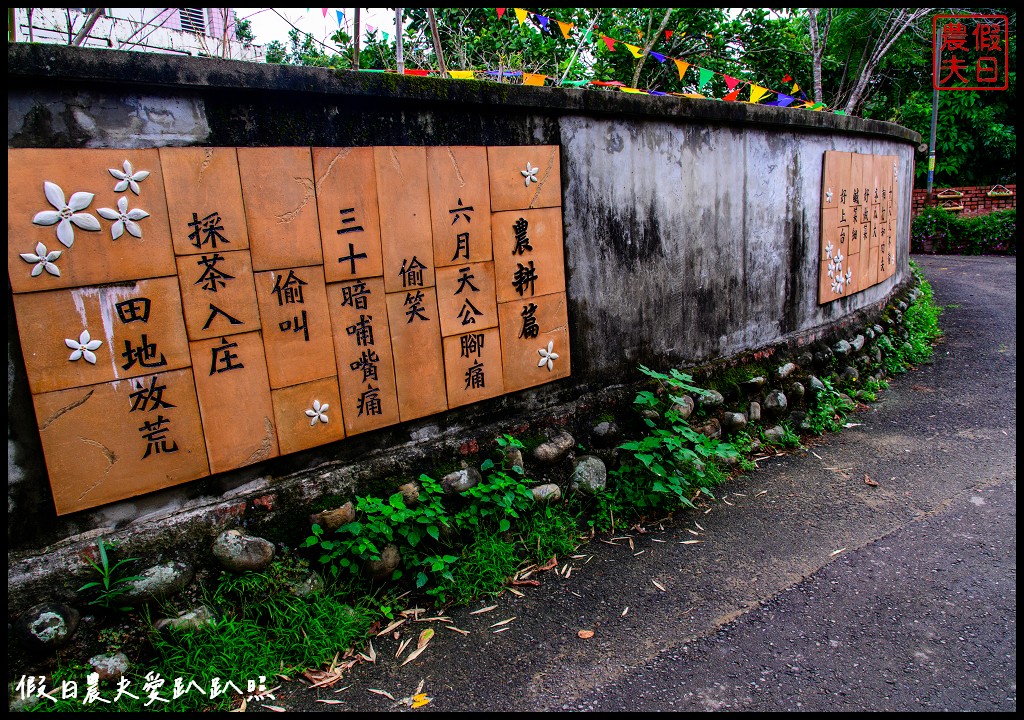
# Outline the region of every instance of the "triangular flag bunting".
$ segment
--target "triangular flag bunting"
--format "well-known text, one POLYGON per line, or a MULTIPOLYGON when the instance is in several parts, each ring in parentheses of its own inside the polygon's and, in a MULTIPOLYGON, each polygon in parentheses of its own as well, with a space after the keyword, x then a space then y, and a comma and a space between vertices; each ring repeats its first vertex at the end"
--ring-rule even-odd
POLYGON ((696 99, 708 99, 707 97, 699 93, 687 93, 682 96, 684 97, 696 99))
POLYGON ((520 25, 524 22, 528 14, 525 9, 514 8, 514 12, 520 25))
POLYGON ((342 23, 344 17, 344 13, 341 11, 336 11, 336 18, 338 26, 340 27, 342 23))
POLYGON ((703 90, 707 83, 708 83, 715 73, 711 70, 702 68, 699 68, 699 78, 698 89, 703 90))
POLYGON ((329 8, 320 8, 322 9, 323 17, 326 18, 329 8))
POLYGON ((687 70, 690 65, 689 63, 678 59, 673 58, 673 59, 677 66, 679 74, 679 78, 682 79, 687 70))
POLYGON ((384 41, 387 42, 389 39, 389 34, 386 32, 382 31, 381 33, 384 41))
POLYGON ((640 47, 626 43, 623 43, 625 46, 635 58, 642 58, 642 52, 640 47))
POLYGON ((563 81, 562 84, 563 86, 578 87, 589 83, 591 81, 585 80, 577 80, 573 81, 563 81))
POLYGON ((614 51, 615 41, 614 39, 607 36, 602 36, 602 40, 606 45, 609 51, 614 51))
POLYGON ((496 8, 496 12, 499 19, 502 18, 506 10, 506 8, 496 8))
POLYGON ((537 14, 534 16, 542 28, 542 30, 546 32, 548 29, 549 21, 548 17, 537 14))
POLYGON ((599 81, 595 80, 590 82, 591 86, 592 85, 604 87, 608 86, 621 87, 625 85, 622 82, 618 81, 599 81))
POLYGON ((474 72, 471 70, 448 70, 450 76, 455 79, 474 79, 474 72))
POLYGON ((796 94, 800 92, 800 88, 798 84, 794 83, 791 90, 792 94, 796 95, 796 94))
POLYGON ((795 98, 791 96, 779 93, 777 98, 776 103, 779 107, 787 107, 792 104, 795 100, 795 98))
POLYGON ((784 82, 790 82, 792 81, 792 77, 788 74, 781 80, 784 82))
POLYGON ((557 23, 565 39, 569 39, 571 30, 574 26, 570 23, 566 23, 556 20, 557 23))
POLYGON ((834 114, 839 115, 846 115, 846 111, 842 110, 837 110, 839 111, 835 111, 834 114))
POLYGON ((648 94, 654 96, 663 96, 667 95, 667 93, 660 91, 651 90, 647 91, 648 94))
POLYGON ((739 81, 738 79, 727 75, 723 75, 724 81, 727 87, 730 91, 735 88, 739 81))
POLYGON ((543 85, 547 76, 543 74, 524 73, 523 74, 523 85, 541 86, 543 85))
POLYGON ((428 76, 429 71, 424 69, 405 69, 404 72, 405 75, 420 76, 428 76))
POLYGON ((654 58, 660 63, 664 63, 666 60, 666 56, 656 52, 651 51, 649 54, 654 58))
POLYGON ((740 92, 739 87, 721 98, 725 101, 731 102, 736 101, 740 92))
POLYGON ((635 88, 626 87, 622 87, 619 89, 623 92, 636 94, 639 93, 643 94, 645 91, 635 88))
POLYGON ((670 39, 672 37, 673 33, 674 32, 670 30, 666 30, 665 33, 665 35, 666 39, 670 39))
POLYGON ((756 103, 768 92, 769 92, 767 88, 755 85, 751 85, 750 98, 749 103, 756 103))

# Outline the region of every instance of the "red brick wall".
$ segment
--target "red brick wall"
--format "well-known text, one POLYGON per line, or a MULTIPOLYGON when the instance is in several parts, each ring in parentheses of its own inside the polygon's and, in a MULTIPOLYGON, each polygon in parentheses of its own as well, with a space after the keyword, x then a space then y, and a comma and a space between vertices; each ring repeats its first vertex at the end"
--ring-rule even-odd
MULTIPOLYGON (((983 215, 994 211, 1016 207, 1016 184, 1005 185, 1007 190, 1014 192, 1013 196, 988 197, 987 194, 993 186, 958 187, 950 188, 933 188, 933 200, 939 192, 945 190, 954 190, 965 193, 962 198, 952 199, 958 204, 962 204, 965 208, 960 213, 966 215, 983 215)), ((912 195, 912 216, 916 217, 926 204, 927 196, 927 191, 923 189, 914 189, 912 195)), ((936 200, 936 205, 943 201, 936 200)))

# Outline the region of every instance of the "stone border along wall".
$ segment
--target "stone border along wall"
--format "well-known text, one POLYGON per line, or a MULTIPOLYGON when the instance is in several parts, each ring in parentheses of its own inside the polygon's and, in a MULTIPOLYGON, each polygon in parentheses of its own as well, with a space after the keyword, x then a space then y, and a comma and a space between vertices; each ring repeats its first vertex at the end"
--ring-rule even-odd
MULTIPOLYGON (((865 337, 864 349, 872 349, 868 331, 909 282, 910 183, 918 135, 896 125, 831 115, 710 101, 672 101, 656 97, 354 73, 15 43, 8 51, 8 147, 313 146, 430 145, 558 145, 561 151, 569 322, 575 365, 568 379, 105 507, 56 518, 48 486, 9 292, 8 297, 9 517, 9 611, 46 600, 73 601, 98 537, 119 542, 121 555, 201 569, 211 561, 211 541, 224 529, 240 527, 295 546, 308 532, 310 514, 339 506, 357 493, 387 494, 404 482, 463 460, 478 467, 501 433, 539 439, 561 428, 613 461, 614 429, 598 421, 611 414, 625 428, 640 378, 636 365, 698 369, 698 380, 740 362, 797 363, 800 373, 815 373, 837 343, 865 337), (826 149, 897 156, 901 174, 896 275, 875 287, 822 306, 817 305, 821 169, 826 149)), ((526 460, 535 480, 561 479, 572 463, 566 458, 550 470, 526 460)), ((749 399, 725 397, 726 409, 749 412, 749 399)), ((764 391, 790 388, 767 376, 764 391)))

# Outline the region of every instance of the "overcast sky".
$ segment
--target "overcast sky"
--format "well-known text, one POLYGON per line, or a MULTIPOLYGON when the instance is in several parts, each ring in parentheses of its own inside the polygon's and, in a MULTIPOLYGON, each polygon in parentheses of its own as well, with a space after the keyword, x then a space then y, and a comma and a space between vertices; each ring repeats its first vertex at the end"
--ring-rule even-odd
MULTIPOLYGON (((330 37, 339 27, 337 14, 340 10, 343 14, 342 25, 351 35, 354 16, 354 8, 328 8, 325 16, 323 8, 235 8, 236 17, 250 21, 256 44, 265 45, 276 39, 288 46, 288 33, 293 25, 302 31, 309 33, 317 40, 337 51, 336 46, 330 41, 330 37)), ((387 32, 390 38, 394 36, 394 10, 387 8, 361 8, 361 23, 364 35, 368 25, 387 32)))

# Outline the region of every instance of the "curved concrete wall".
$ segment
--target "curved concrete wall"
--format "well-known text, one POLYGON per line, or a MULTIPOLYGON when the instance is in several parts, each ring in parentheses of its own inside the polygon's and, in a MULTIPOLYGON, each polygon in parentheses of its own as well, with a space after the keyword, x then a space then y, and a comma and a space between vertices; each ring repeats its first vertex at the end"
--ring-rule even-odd
POLYGON ((636 364, 685 367, 798 338, 883 301, 907 274, 913 158, 919 136, 897 125, 797 110, 708 101, 356 73, 36 45, 8 46, 8 147, 151 147, 173 145, 239 146, 454 145, 558 144, 561 148, 567 284, 574 375, 565 381, 456 412, 340 443, 342 449, 301 454, 106 510, 56 521, 47 505, 45 476, 8 293, 9 419, 9 511, 16 545, 32 544, 39 523, 27 530, 25 518, 52 520, 52 539, 86 527, 134 519, 204 493, 215 495, 260 477, 307 471, 329 456, 356 458, 367 449, 411 442, 495 416, 557 404, 604 385, 634 380, 636 364), (826 149, 898 156, 900 165, 897 229, 898 262, 895 276, 861 293, 818 306, 818 253, 823 153, 826 149))

